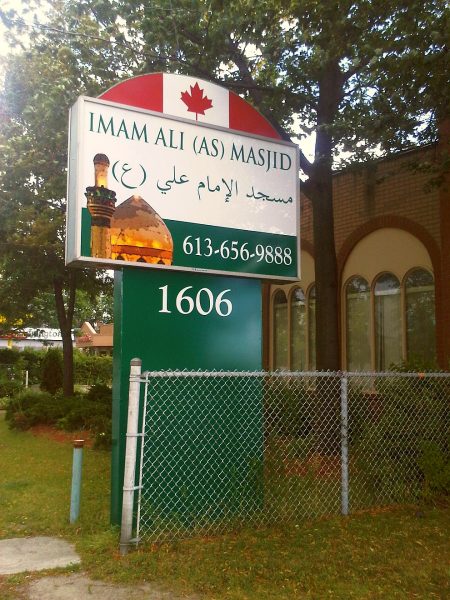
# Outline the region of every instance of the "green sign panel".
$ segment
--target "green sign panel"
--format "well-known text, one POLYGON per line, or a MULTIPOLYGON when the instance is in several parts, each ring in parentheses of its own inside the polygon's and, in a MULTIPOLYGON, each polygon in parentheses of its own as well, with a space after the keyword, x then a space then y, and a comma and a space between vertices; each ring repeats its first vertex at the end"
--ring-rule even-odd
MULTIPOLYGON (((120 520, 126 426, 129 367, 130 360, 136 356, 142 359, 144 369, 159 370, 260 370, 262 345, 261 334, 261 283, 255 280, 169 272, 157 273, 132 269, 128 269, 116 275, 115 290, 114 373, 113 414, 112 521, 117 524, 120 520)), ((254 471, 256 461, 261 458, 262 432, 256 427, 251 436, 251 461, 240 456, 242 444, 233 451, 233 442, 240 427, 244 430, 249 419, 241 412, 251 410, 240 402, 238 387, 234 398, 221 393, 219 383, 211 400, 215 407, 211 414, 222 406, 225 414, 232 407, 233 418, 227 433, 223 429, 225 451, 239 464, 245 464, 254 471)), ((166 446, 178 435, 177 431, 184 423, 170 421, 170 405, 149 408, 148 418, 152 420, 152 411, 166 414, 168 419, 163 437, 166 446)), ((217 450, 213 445, 203 448, 200 454, 192 439, 193 467, 209 460, 217 450)), ((191 427, 198 430, 198 436, 204 435, 209 424, 193 409, 190 414, 191 427)), ((176 490, 168 481, 166 491, 161 492, 161 510, 169 510, 176 490)), ((207 497, 231 496, 230 489, 220 491, 220 484, 210 479, 207 497)), ((255 402, 252 411, 252 423, 262 422, 262 403, 255 402)), ((182 481, 181 465, 174 456, 172 467, 182 481)), ((248 472, 234 475, 233 481, 248 480, 248 472)), ((199 503, 191 494, 190 510, 199 503)), ((159 461, 167 461, 167 456, 159 455, 159 461)), ((248 493, 257 501, 256 497, 254 489, 248 493)))

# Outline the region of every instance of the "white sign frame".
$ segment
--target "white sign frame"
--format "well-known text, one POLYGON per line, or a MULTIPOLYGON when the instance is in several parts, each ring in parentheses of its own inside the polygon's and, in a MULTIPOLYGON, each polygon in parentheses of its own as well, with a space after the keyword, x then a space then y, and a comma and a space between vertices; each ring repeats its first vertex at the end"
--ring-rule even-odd
POLYGON ((300 230, 299 149, 293 143, 208 124, 108 101, 81 96, 71 109, 69 131, 69 153, 67 199, 66 264, 114 269, 129 267, 164 269, 279 280, 294 281, 300 279, 300 230), (134 192, 147 196, 152 206, 163 219, 191 222, 240 230, 295 237, 297 272, 289 276, 210 268, 142 263, 86 256, 81 253, 81 210, 85 207, 84 190, 94 184, 93 156, 98 153, 112 154, 108 187, 117 190, 118 205, 134 192), (147 173, 147 162, 154 162, 151 182, 137 185, 147 173), (180 191, 183 187, 189 190, 190 203, 179 211, 186 199, 180 191), (143 149, 150 151, 147 159, 140 159, 143 149), (116 179, 112 185, 112 170, 116 179), (117 157, 122 153, 124 158, 119 161, 117 157), (167 200, 171 195, 175 201, 167 200))

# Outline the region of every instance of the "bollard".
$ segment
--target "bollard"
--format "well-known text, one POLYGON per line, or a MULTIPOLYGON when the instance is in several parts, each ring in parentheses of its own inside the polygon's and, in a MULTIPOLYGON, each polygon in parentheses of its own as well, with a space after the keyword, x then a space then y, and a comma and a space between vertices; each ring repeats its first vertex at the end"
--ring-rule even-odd
POLYGON ((73 445, 73 456, 72 480, 70 514, 70 524, 74 523, 79 519, 82 472, 82 463, 84 440, 74 440, 73 445))

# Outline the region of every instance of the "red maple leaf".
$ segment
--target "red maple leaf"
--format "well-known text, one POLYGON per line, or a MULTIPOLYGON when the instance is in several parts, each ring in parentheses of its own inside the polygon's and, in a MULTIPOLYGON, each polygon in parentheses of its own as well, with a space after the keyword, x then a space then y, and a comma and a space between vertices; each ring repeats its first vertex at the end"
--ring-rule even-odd
POLYGON ((211 100, 204 95, 204 90, 200 88, 197 81, 194 86, 190 86, 191 93, 189 94, 187 90, 181 94, 181 99, 187 106, 188 112, 192 112, 196 113, 196 120, 198 120, 198 114, 204 115, 206 110, 210 109, 213 105, 211 100))

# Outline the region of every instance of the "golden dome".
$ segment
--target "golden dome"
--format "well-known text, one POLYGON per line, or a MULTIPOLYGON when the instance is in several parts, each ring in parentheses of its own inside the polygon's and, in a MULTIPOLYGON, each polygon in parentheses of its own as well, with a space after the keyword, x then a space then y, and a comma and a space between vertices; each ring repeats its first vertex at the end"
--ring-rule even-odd
POLYGON ((117 207, 111 221, 111 239, 112 259, 170 265, 173 257, 173 241, 170 232, 161 217, 156 212, 142 197, 133 195, 117 207))

